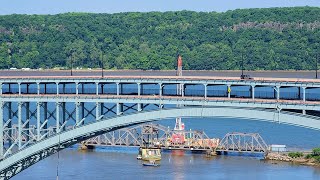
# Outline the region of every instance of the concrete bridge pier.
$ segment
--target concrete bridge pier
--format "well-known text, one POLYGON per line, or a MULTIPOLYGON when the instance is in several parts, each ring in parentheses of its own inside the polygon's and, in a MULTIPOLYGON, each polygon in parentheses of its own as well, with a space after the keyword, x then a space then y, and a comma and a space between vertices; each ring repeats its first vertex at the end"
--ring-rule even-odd
POLYGON ((79 149, 82 150, 90 150, 95 149, 95 146, 91 145, 87 145, 82 143, 79 145, 79 149))

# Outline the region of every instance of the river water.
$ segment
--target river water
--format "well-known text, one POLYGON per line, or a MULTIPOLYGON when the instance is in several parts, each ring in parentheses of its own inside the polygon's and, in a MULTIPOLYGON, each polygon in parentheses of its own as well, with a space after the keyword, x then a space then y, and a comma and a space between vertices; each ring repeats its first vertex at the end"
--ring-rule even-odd
MULTIPOLYGON (((59 166, 59 179, 116 179, 114 178, 123 179, 320 179, 320 168, 314 167, 295 165, 289 163, 275 162, 270 161, 266 162, 255 156, 220 156, 211 158, 207 158, 202 154, 197 154, 185 153, 184 155, 167 152, 162 153, 161 167, 143 167, 140 161, 136 160, 138 150, 134 148, 117 149, 113 148, 99 148, 93 151, 86 152, 80 151, 75 147, 64 150, 60 153, 59 166)), ((285 144, 289 147, 299 149, 317 147, 320 143, 320 133, 317 131, 275 123, 261 122, 233 119, 227 119, 196 118, 192 119, 183 119, 187 128, 204 130, 209 137, 218 137, 222 138, 227 132, 259 132, 264 139, 269 144, 285 144)), ((58 161, 57 154, 55 154, 27 169, 13 178, 18 180, 33 179, 55 179, 58 161)), ((168 126, 173 127, 175 121, 173 119, 156 122, 168 126)))
MULTIPOLYGON (((65 180, 78 179, 185 179, 292 179, 320 179, 320 167, 314 167, 295 165, 289 163, 266 161, 261 160, 261 157, 249 156, 220 156, 208 158, 201 154, 192 154, 187 152, 183 155, 170 152, 162 153, 161 167, 144 167, 136 158, 138 150, 134 148, 124 148, 120 149, 112 148, 99 148, 93 151, 82 152, 77 150, 77 146, 61 151, 59 160, 56 154, 45 159, 22 172, 13 178, 19 180, 33 179, 38 180, 49 179, 55 180, 58 166, 59 179, 65 180)), ((286 125, 276 122, 261 122, 238 119, 210 118, 194 118, 192 119, 183 119, 186 129, 199 130, 204 131, 208 136, 212 138, 216 137, 221 138, 228 132, 256 132, 260 134, 268 144, 285 144, 288 148, 295 149, 309 149, 320 146, 320 135, 319 131, 312 130, 286 125)), ((313 78, 313 72, 269 73, 256 74, 261 77, 295 77, 313 78)), ((15 72, 5 73, 1 71, 0 76, 7 75, 43 75, 48 74, 45 72, 15 72)), ((175 119, 154 122, 173 128, 175 119)), ((131 72, 135 75, 162 75, 162 72, 155 73, 135 71, 131 72)), ((192 71, 192 75, 221 75, 221 73, 211 72, 200 72, 200 74, 196 74, 192 71)), ((127 72, 107 72, 113 75, 127 75, 132 73, 127 72)), ((237 72, 230 72, 225 76, 236 76, 237 72)), ((50 72, 48 75, 57 75, 57 73, 50 72)), ((92 73, 85 72, 84 74, 92 75, 92 73)), ((62 72, 62 75, 67 74, 67 72, 62 72)), ((84 73, 79 72, 79 76, 84 73)))

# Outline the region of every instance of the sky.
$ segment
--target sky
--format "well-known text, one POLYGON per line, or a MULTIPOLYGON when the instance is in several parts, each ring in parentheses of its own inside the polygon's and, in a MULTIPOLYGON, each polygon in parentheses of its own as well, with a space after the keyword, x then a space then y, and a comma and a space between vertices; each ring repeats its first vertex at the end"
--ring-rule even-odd
POLYGON ((15 14, 54 14, 70 12, 83 12, 106 13, 131 12, 167 11, 188 10, 209 12, 212 11, 223 12, 228 10, 250 8, 282 7, 305 6, 313 6, 320 7, 320 0, 0 0, 0 15, 15 14))

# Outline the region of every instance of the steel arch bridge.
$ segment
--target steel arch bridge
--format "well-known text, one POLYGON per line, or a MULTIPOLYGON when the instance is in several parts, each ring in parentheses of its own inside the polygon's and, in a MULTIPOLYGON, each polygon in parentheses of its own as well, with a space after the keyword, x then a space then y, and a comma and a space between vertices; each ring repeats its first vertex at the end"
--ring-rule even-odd
POLYGON ((244 119, 259 121, 267 121, 293 125, 313 129, 320 130, 320 118, 302 114, 281 112, 281 116, 278 111, 256 108, 246 108, 224 107, 202 107, 196 106, 194 107, 189 107, 166 109, 162 109, 149 111, 145 111, 112 117, 110 118, 104 118, 94 122, 83 125, 77 126, 71 129, 63 131, 38 141, 31 145, 21 149, 2 160, 0 166, 0 177, 3 179, 8 179, 41 160, 57 152, 74 144, 104 133, 109 132, 126 127, 156 120, 160 120, 177 117, 220 117, 244 119))
POLYGON ((294 125, 320 130, 319 118, 311 115, 319 115, 320 109, 320 80, 316 79, 265 78, 243 79, 232 77, 178 76, 107 76, 103 77, 93 76, 46 76, 40 77, 0 76, 0 179, 8 179, 40 160, 71 145, 95 136, 121 128, 155 120, 178 117, 223 117, 269 121, 294 125), (292 113, 288 111, 299 112, 301 113, 292 113))

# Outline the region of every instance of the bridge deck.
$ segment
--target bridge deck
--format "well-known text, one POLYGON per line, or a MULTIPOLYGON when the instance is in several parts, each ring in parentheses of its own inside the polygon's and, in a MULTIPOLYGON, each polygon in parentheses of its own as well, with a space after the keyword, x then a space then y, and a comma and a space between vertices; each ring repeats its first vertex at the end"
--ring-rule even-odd
POLYGON ((46 79, 50 80, 63 79, 70 79, 77 80, 88 79, 92 80, 111 79, 128 80, 145 79, 156 80, 154 79, 173 80, 217 80, 238 81, 261 81, 282 82, 295 82, 320 83, 320 79, 315 79, 293 78, 272 78, 260 77, 256 77, 253 79, 246 79, 244 80, 239 77, 221 77, 215 76, 217 77, 211 76, 103 76, 105 77, 97 76, 28 76, 30 77, 22 76, 0 76, 0 80, 17 79, 17 80, 38 79, 46 79))
POLYGON ((202 97, 186 96, 180 97, 182 96, 170 96, 162 95, 164 96, 154 95, 139 95, 141 96, 133 95, 115 95, 101 94, 97 95, 91 94, 58 94, 60 95, 54 94, 39 94, 41 95, 33 94, 20 94, 22 95, 14 94, 2 94, 1 96, 4 100, 7 98, 22 98, 29 99, 31 98, 36 99, 40 99, 44 98, 46 99, 50 98, 57 99, 62 99, 66 98, 73 99, 121 99, 125 100, 132 99, 159 100, 178 100, 183 101, 183 100, 206 101, 216 101, 233 102, 237 102, 260 103, 287 104, 310 105, 319 105, 320 103, 319 101, 306 101, 300 100, 270 99, 264 99, 254 98, 256 99, 248 98, 238 98, 216 97, 208 97, 206 98, 202 97))

